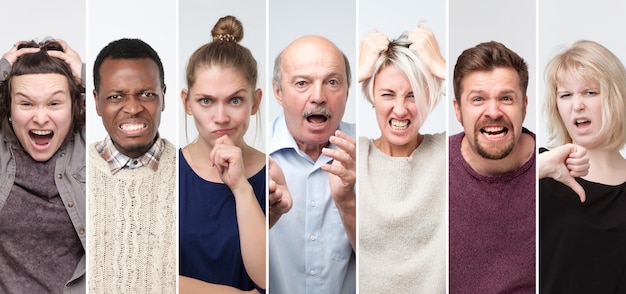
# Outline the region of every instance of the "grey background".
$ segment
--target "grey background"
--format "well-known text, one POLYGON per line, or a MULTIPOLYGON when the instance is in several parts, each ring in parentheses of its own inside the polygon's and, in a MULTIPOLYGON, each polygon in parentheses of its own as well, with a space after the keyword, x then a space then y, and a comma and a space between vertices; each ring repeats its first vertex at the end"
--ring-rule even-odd
MULTIPOLYGON (((615 54, 622 62, 626 62, 626 39, 616 33, 626 28, 626 18, 623 17, 623 13, 626 9, 626 2, 607 0, 595 0, 591 6, 588 1, 576 0, 553 0, 545 1, 541 0, 539 4, 539 24, 540 28, 538 36, 539 42, 538 56, 540 77, 538 83, 540 102, 539 110, 542 115, 540 115, 538 133, 538 146, 547 146, 548 137, 547 128, 547 123, 543 114, 543 106, 545 87, 545 82, 543 74, 548 61, 562 50, 565 46, 569 46, 577 40, 586 39, 600 43, 615 54)), ((626 147, 621 152, 626 156, 626 147)))
MULTIPOLYGON (((78 52, 82 60, 85 61, 85 38, 86 34, 85 25, 85 1, 78 0, 43 1, 31 0, 26 0, 22 1, 11 1, 9 5, 2 5, 2 25, 3 23, 2 36, 0 39, 0 56, 10 50, 13 45, 18 41, 26 41, 30 40, 41 41, 48 36, 65 40, 69 46, 78 52)), ((9 4, 5 2, 2 4, 9 4)))
MULTIPOLYGON (((106 134, 101 118, 96 114, 93 94, 93 63, 100 50, 110 42, 122 38, 139 38, 149 44, 159 55, 163 64, 167 89, 165 97, 165 109, 162 113, 159 131, 161 137, 165 138, 177 145, 177 108, 179 104, 177 78, 178 74, 176 64, 177 60, 176 31, 177 26, 176 1, 170 0, 135 1, 121 0, 108 0, 106 1, 88 1, 87 18, 88 33, 87 42, 87 82, 86 86, 87 114, 87 142, 90 143, 104 139, 106 134)), ((65 13, 56 15, 58 19, 64 17, 65 13)), ((76 26, 83 26, 82 23, 76 26)))
POLYGON ((264 152, 267 133, 265 123, 268 118, 267 109, 267 102, 274 99, 270 88, 266 85, 271 76, 266 65, 266 8, 265 1, 252 1, 246 0, 211 2, 200 0, 179 0, 179 42, 178 75, 179 87, 176 91, 171 93, 177 100, 179 118, 178 120, 179 140, 180 146, 185 146, 197 138, 197 130, 192 116, 186 116, 180 98, 180 90, 187 87, 185 76, 185 71, 189 58, 196 49, 212 40, 211 30, 219 18, 228 15, 232 15, 236 17, 242 22, 244 30, 244 36, 240 44, 248 48, 252 53, 257 62, 259 77, 257 87, 263 90, 260 112, 260 125, 257 129, 256 124, 257 120, 256 116, 250 118, 250 125, 244 138, 247 143, 264 152), (187 120, 188 141, 185 137, 185 119, 187 120))
MULTIPOLYGON (((356 78, 356 67, 357 63, 356 54, 356 0, 342 1, 324 0, 316 1, 270 0, 269 5, 269 58, 267 79, 271 82, 274 60, 278 54, 290 43, 300 37, 308 35, 321 35, 333 42, 349 59, 352 75, 352 80, 343 120, 352 123, 356 122, 356 78)), ((282 112, 282 108, 276 101, 272 93, 268 93, 267 98, 269 102, 269 118, 270 122, 282 112)), ((271 92, 271 83, 267 92, 271 92)))
MULTIPOLYGON (((442 56, 447 57, 446 14, 446 0, 393 0, 387 1, 359 0, 359 50, 361 40, 375 29, 383 33, 392 40, 396 38, 406 31, 410 32, 421 23, 433 31, 438 42, 442 56)), ((375 112, 370 103, 365 100, 359 84, 357 100, 358 107, 358 135, 370 138, 380 138, 380 130, 375 117, 375 112)), ((419 133, 438 133, 446 130, 446 118, 449 99, 445 96, 442 96, 436 108, 430 114, 421 128, 419 133)), ((449 96, 452 91, 447 91, 449 96)))
MULTIPOLYGON (((459 0, 449 0, 449 53, 448 66, 450 75, 448 79, 449 87, 448 101, 449 107, 449 134, 453 135, 463 131, 461 124, 457 121, 452 103, 454 96, 452 83, 454 66, 458 57, 464 50, 480 43, 493 40, 502 43, 522 57, 528 65, 529 73, 529 83, 527 93, 529 100, 524 126, 535 133, 536 129, 536 110, 538 98, 536 94, 536 81, 537 77, 536 60, 536 10, 535 1, 501 0, 475 0, 471 1, 459 0)), ((555 17, 562 18, 562 14, 555 14, 555 17)))

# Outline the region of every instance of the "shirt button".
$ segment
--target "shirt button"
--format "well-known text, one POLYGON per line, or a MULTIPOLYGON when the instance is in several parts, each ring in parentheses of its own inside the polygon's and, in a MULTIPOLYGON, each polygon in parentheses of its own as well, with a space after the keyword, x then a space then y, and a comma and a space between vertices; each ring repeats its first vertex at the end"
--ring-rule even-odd
POLYGON ((311 241, 315 241, 316 239, 317 238, 313 235, 311 235, 310 238, 311 241))
POLYGON ((134 165, 137 165, 138 163, 137 159, 136 161, 135 159, 133 162, 134 165))
POLYGON ((309 273, 310 276, 315 276, 316 274, 317 273, 313 270, 312 269, 309 273))
POLYGON ((59 179, 62 179, 62 174, 57 174, 57 178, 59 179))
POLYGON ((85 233, 85 230, 81 228, 80 230, 79 228, 79 234, 82 235, 85 233))
POLYGON ((312 206, 310 207, 316 207, 316 202, 315 201, 311 201, 310 205, 312 206))
POLYGON ((68 203, 68 207, 70 207, 70 208, 74 206, 74 202, 73 201, 69 201, 68 203))
POLYGON ((60 157, 64 157, 65 153, 63 152, 59 154, 60 157))

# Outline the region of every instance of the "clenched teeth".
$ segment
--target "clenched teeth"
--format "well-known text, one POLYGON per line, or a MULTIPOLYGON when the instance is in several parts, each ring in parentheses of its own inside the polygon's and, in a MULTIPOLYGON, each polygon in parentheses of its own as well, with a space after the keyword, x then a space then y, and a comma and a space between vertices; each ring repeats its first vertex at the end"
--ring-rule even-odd
POLYGON ((120 126, 120 129, 128 131, 132 131, 140 129, 145 128, 145 125, 143 124, 125 124, 120 126))
POLYGON ((410 125, 410 121, 408 120, 399 120, 391 119, 390 122, 391 127, 396 130, 401 130, 405 129, 410 125))

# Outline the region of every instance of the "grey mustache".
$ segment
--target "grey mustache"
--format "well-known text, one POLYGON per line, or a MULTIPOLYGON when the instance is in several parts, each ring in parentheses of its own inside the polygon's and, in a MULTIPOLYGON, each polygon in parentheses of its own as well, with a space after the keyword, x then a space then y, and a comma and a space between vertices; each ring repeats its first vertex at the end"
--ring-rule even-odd
POLYGON ((305 118, 311 115, 317 114, 327 116, 325 117, 330 118, 332 117, 332 113, 326 108, 322 106, 318 105, 315 105, 317 106, 305 110, 302 116, 304 118, 305 118))

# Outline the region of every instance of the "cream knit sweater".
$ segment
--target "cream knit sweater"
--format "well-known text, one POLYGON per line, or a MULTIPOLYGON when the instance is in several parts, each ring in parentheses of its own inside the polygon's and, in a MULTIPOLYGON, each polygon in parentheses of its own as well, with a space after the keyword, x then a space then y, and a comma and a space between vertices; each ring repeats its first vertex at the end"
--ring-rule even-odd
POLYGON ((445 293, 446 285, 446 247, 447 243, 446 200, 447 181, 446 176, 446 135, 442 134, 426 135, 419 147, 408 157, 390 157, 375 147, 371 139, 359 138, 359 147, 358 193, 359 201, 358 214, 359 234, 359 285, 360 293, 445 293))
POLYGON ((87 278, 89 293, 176 293, 176 286, 176 208, 176 150, 170 142, 165 141, 165 149, 161 157, 157 173, 147 167, 129 170, 125 168, 112 176, 108 166, 95 149, 95 143, 88 147, 88 237, 87 241, 88 271, 87 278))

